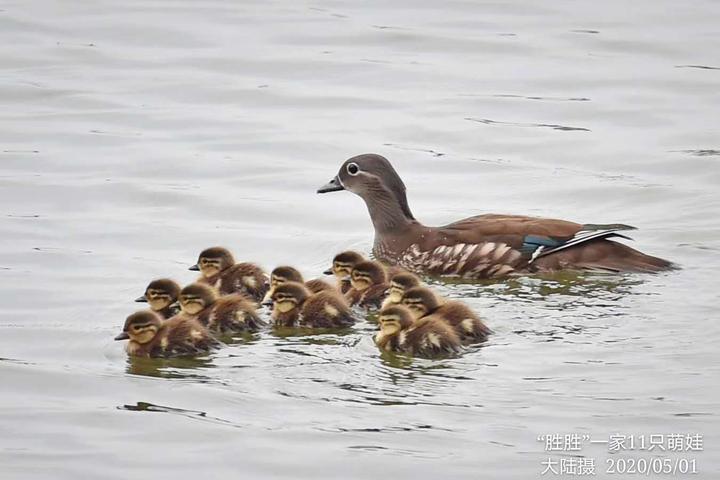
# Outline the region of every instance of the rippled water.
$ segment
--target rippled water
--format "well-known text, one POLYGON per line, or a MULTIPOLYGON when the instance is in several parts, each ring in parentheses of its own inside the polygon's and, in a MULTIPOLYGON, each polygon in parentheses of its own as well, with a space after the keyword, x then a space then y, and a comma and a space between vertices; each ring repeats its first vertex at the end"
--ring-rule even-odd
POLYGON ((717 114, 720 103, 720 6, 716 1, 556 2, 235 2, 203 1, 55 2, 30 0, 0 4, 0 242, 0 377, 0 460, 3 478, 188 478, 192 477, 291 478, 537 478, 548 458, 595 457, 601 478, 608 458, 631 458, 633 453, 609 454, 605 444, 585 445, 581 452, 546 452, 538 435, 579 433, 606 440, 613 434, 703 433, 705 451, 667 455, 697 459, 698 478, 713 478, 719 468, 718 270, 720 263, 720 145, 717 114), (456 359, 429 361, 379 355, 371 339, 373 323, 362 323, 346 335, 278 336, 266 332, 197 360, 128 360, 114 336, 149 279, 167 274, 187 283, 194 277, 186 270, 202 248, 220 243, 267 268, 290 262, 310 276, 320 274, 336 251, 352 247, 369 252, 373 236, 362 200, 350 194, 314 195, 347 157, 364 152, 378 152, 391 159, 406 182, 415 215, 434 225, 481 212, 527 213, 592 223, 619 222, 637 225, 636 246, 682 264, 683 270, 655 276, 564 275, 437 288, 478 308, 496 333, 487 344, 456 359))

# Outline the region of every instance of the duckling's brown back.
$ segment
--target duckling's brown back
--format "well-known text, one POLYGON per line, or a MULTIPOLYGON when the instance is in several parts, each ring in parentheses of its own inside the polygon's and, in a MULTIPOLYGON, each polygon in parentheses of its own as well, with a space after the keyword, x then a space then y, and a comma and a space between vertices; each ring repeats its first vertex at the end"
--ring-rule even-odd
POLYGON ((337 290, 334 286, 327 282, 321 279, 312 279, 305 282, 305 285, 311 292, 316 293, 322 291, 326 291, 337 292, 337 290))
POLYGON ((208 318, 208 328, 212 331, 222 333, 228 333, 250 331, 254 332, 260 329, 265 323, 259 316, 255 308, 254 304, 241 294, 231 294, 220 298, 216 301, 208 318))
POLYGON ((454 328, 464 343, 482 340, 486 338, 492 331, 487 327, 476 313, 469 307, 460 301, 450 300, 436 310, 432 315, 440 317, 454 328))
POLYGON ((431 357, 456 352, 462 345, 460 338, 452 327, 440 317, 435 315, 432 315, 416 321, 414 325, 406 331, 403 337, 401 347, 406 351, 415 355, 426 357, 431 357))
POLYGON ((246 262, 242 262, 233 265, 215 275, 216 276, 198 280, 213 285, 223 295, 235 293, 242 293, 256 301, 260 301, 265 295, 269 287, 268 282, 268 278, 262 268, 252 263, 246 262))
POLYGON ((207 352, 213 347, 216 342, 209 334, 206 328, 196 319, 180 315, 178 315, 165 321, 161 329, 156 337, 151 343, 153 343, 151 356, 162 356, 166 357, 177 356, 186 356, 195 355, 207 352))
POLYGON ((369 308, 379 308, 385 298, 387 290, 391 287, 389 283, 382 283, 373 285, 361 293, 360 299, 357 303, 360 307, 369 308))
POLYGON ((332 328, 349 326, 355 323, 355 319, 345 299, 336 293, 329 291, 321 291, 310 296, 303 304, 300 322, 302 326, 314 328, 332 328))

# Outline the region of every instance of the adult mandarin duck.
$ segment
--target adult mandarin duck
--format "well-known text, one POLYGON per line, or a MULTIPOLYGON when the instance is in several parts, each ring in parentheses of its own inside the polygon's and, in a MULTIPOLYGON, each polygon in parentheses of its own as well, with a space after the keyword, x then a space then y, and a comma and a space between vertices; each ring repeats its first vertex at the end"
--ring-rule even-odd
POLYGON ((622 232, 635 228, 621 224, 599 225, 517 215, 488 214, 469 217, 441 227, 426 226, 416 220, 409 207, 404 183, 388 160, 378 154, 364 154, 346 160, 335 177, 316 191, 320 193, 348 190, 360 196, 366 203, 375 231, 373 253, 377 259, 419 273, 475 279, 504 277, 509 274, 553 271, 565 269, 594 270, 617 272, 657 272, 673 268, 673 264, 666 260, 648 255, 609 239, 613 237, 627 238, 622 232))

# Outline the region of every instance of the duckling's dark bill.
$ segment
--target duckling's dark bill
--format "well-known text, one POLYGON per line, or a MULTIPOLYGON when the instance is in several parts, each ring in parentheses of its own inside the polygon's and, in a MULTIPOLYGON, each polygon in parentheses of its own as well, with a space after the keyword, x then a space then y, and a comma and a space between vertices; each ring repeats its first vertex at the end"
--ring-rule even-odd
POLYGON ((117 341, 130 339, 129 338, 129 336, 127 332, 123 332, 119 334, 113 339, 117 341))
POLYGON ((140 302, 147 303, 147 297, 144 295, 141 296, 135 299, 135 302, 140 302))
POLYGON ((200 271, 200 269, 198 265, 196 264, 188 268, 188 270, 193 271, 200 271))
POLYGON ((339 177, 335 177, 325 185, 321 187, 317 190, 317 193, 327 193, 337 191, 344 190, 344 188, 338 178, 339 177))

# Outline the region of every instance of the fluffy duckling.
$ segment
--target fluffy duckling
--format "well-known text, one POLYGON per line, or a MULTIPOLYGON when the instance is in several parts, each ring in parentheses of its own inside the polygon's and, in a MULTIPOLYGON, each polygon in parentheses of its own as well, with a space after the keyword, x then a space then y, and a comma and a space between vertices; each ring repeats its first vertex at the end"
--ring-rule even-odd
POLYGON ((464 343, 471 343, 485 340, 491 331, 469 307, 460 301, 444 300, 437 296, 433 291, 426 287, 419 286, 408 289, 403 296, 402 303, 410 309, 417 320, 431 316, 441 318, 454 328, 464 343))
POLYGON ((125 349, 129 355, 144 357, 159 357, 188 356, 206 353, 217 343, 209 334, 206 328, 195 319, 181 316, 176 316, 165 321, 158 313, 151 311, 139 311, 128 316, 125 322, 123 330, 114 340, 123 340, 130 339, 125 349))
POLYGON ((415 275, 409 272, 403 271, 392 276, 390 280, 390 286, 387 292, 387 296, 383 302, 382 307, 383 308, 393 305, 400 304, 405 291, 411 288, 416 287, 421 285, 421 280, 415 275))
POLYGON ((408 354, 421 357, 432 357, 454 353, 460 349, 462 344, 459 336, 449 324, 434 315, 429 316, 420 320, 414 320, 414 315, 407 307, 400 305, 392 305, 382 310, 379 315, 380 332, 376 335, 375 342, 381 350, 408 354))
POLYGON ((229 334, 239 332, 253 332, 258 330, 266 324, 257 314, 254 304, 241 294, 232 294, 220 297, 212 287, 202 283, 193 283, 183 288, 178 296, 182 312, 186 316, 197 319, 200 323, 204 325, 212 332, 223 334, 229 334))
POLYGON ((330 268, 323 272, 326 275, 333 275, 337 278, 339 291, 344 294, 351 288, 350 280, 351 271, 357 264, 366 260, 362 254, 354 251, 345 251, 339 253, 334 257, 330 268))
POLYGON ((277 286, 272 295, 273 310, 271 315, 277 326, 296 326, 314 328, 329 328, 346 327, 354 324, 355 319, 348 305, 340 295, 332 291, 324 290, 313 294, 304 284, 296 282, 287 282, 277 286))
POLYGON ((350 278, 351 288, 345 295, 351 305, 358 305, 362 307, 373 308, 379 307, 389 287, 386 270, 384 266, 378 262, 374 261, 364 261, 359 263, 352 269, 350 278))
POLYGON ((265 295, 269 286, 266 273, 258 266, 252 263, 245 262, 237 263, 229 250, 223 247, 212 247, 201 251, 197 263, 188 269, 201 272, 201 276, 197 281, 211 285, 217 289, 222 295, 236 293, 243 293, 257 302, 261 301, 265 295))
POLYGON ((296 268, 289 266, 279 266, 272 271, 270 277, 270 288, 262 301, 265 305, 271 298, 275 288, 279 285, 290 281, 294 282, 303 283, 313 294, 323 290, 336 291, 335 287, 320 279, 312 279, 305 282, 302 275, 296 268))
POLYGON ((146 288, 144 294, 135 300, 137 302, 147 302, 152 310, 159 314, 162 318, 167 319, 177 314, 180 310, 177 300, 181 288, 175 281, 165 278, 151 281, 146 288))

